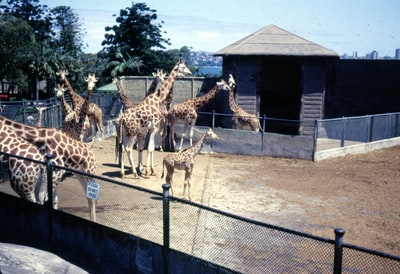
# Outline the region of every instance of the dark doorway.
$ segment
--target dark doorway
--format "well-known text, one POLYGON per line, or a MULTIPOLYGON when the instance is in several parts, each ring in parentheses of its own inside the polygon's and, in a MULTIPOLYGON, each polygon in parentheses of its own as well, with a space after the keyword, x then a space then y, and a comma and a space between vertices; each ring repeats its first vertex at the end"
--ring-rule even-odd
POLYGON ((298 122, 300 115, 302 87, 301 83, 302 75, 301 62, 295 58, 279 57, 281 58, 268 58, 263 61, 260 71, 260 115, 271 119, 266 120, 266 131, 287 134, 298 134, 298 122))

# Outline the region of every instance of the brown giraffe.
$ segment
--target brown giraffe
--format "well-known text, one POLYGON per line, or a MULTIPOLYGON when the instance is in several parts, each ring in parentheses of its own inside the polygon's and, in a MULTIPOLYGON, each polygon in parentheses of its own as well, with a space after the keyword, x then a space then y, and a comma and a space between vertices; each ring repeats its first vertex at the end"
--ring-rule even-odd
MULTIPOLYGON (((12 157, 5 154, 0 154, 0 162, 8 165, 10 185, 15 192, 22 198, 28 201, 43 204, 44 202, 47 190, 47 179, 47 175, 45 167, 39 163, 19 158, 12 157)), ((8 128, 3 128, 0 132, 0 151, 6 153, 43 162, 45 161, 45 147, 43 142, 40 148, 30 143, 24 139, 14 135, 8 128)), ((57 197, 54 200, 54 207, 57 208, 57 197)))
POLYGON ((162 69, 157 69, 157 72, 155 73, 153 72, 152 74, 154 78, 153 79, 147 92, 146 93, 145 98, 156 91, 159 91, 160 86, 162 85, 165 79, 166 75, 163 71, 162 69))
POLYGON ((121 84, 117 76, 112 79, 112 83, 116 85, 118 90, 118 95, 123 107, 122 106, 122 111, 124 111, 136 105, 134 102, 125 95, 121 84))
MULTIPOLYGON (((176 78, 184 76, 186 74, 191 74, 190 70, 189 70, 181 59, 173 68, 170 73, 168 78, 164 82, 158 92, 155 92, 146 97, 143 101, 136 106, 127 110, 118 117, 117 124, 117 141, 122 144, 131 165, 132 172, 137 179, 138 177, 132 155, 132 148, 137 138, 138 160, 138 166, 140 172, 142 160, 142 152, 144 148, 146 134, 150 133, 149 141, 147 151, 147 162, 145 176, 154 175, 154 137, 158 130, 161 122, 164 119, 165 113, 163 113, 160 107, 165 100, 176 78)), ((122 154, 120 157, 121 169, 121 177, 125 176, 123 160, 122 154)), ((116 149, 117 154, 120 150, 116 149)))
MULTIPOLYGON (((103 147, 104 141, 104 137, 103 116, 102 111, 100 107, 96 104, 91 102, 88 109, 88 115, 90 120, 95 127, 95 136, 100 129, 101 135, 101 147, 103 147)), ((66 87, 71 99, 72 104, 74 109, 76 113, 80 113, 82 106, 85 102, 85 98, 75 92, 68 80, 66 76, 68 72, 64 70, 60 70, 56 75, 60 75, 61 79, 66 87)))
POLYGON ((184 187, 183 190, 182 198, 186 197, 185 196, 186 186, 188 189, 188 197, 191 201, 190 188, 190 181, 195 161, 194 160, 195 156, 202 150, 203 145, 207 138, 215 139, 219 139, 217 135, 209 127, 200 137, 193 145, 178 152, 173 153, 169 153, 163 160, 163 169, 161 177, 162 179, 164 176, 164 165, 167 171, 166 179, 166 183, 171 185, 171 193, 173 196, 173 177, 174 169, 183 170, 185 171, 184 187))
MULTIPOLYGON (((84 80, 88 83, 88 91, 85 100, 80 109, 80 113, 76 113, 79 115, 79 120, 78 124, 79 130, 78 129, 79 135, 79 140, 83 142, 85 140, 86 140, 89 135, 90 125, 89 117, 90 113, 91 101, 91 95, 95 86, 95 84, 98 80, 94 73, 90 73, 84 80)), ((92 147, 95 140, 95 136, 94 135, 91 145, 92 147)))
POLYGON ((56 89, 56 96, 61 98, 61 104, 63 112, 62 128, 63 130, 68 136, 77 140, 79 140, 79 117, 68 102, 65 100, 64 93, 67 89, 68 88, 64 88, 64 84, 58 84, 57 88, 56 89))
POLYGON ((256 131, 254 132, 259 132, 260 128, 261 128, 259 119, 258 119, 256 115, 248 113, 239 106, 236 104, 234 96, 234 90, 236 87, 236 83, 232 75, 233 74, 229 74, 229 78, 228 82, 230 87, 229 92, 229 104, 230 108, 233 113, 232 121, 232 125, 234 129, 242 129, 247 126, 249 126, 251 130, 256 131))
POLYGON ((43 110, 47 109, 45 108, 47 107, 37 106, 38 113, 37 124, 36 122, 36 127, 40 127, 42 126, 43 110))
POLYGON ((198 114, 198 109, 211 101, 221 89, 225 90, 229 90, 229 87, 225 81, 221 80, 220 82, 217 82, 215 86, 208 92, 204 95, 199 97, 186 99, 186 100, 180 103, 175 105, 169 110, 168 114, 168 118, 170 129, 169 136, 170 140, 169 144, 172 145, 172 150, 175 150, 176 144, 174 136, 175 132, 175 127, 178 120, 184 121, 184 127, 181 138, 180 145, 178 150, 182 150, 183 141, 186 135, 186 130, 190 127, 189 139, 190 145, 192 145, 193 131, 197 118, 198 114))
MULTIPOLYGON (((0 132, 6 131, 7 135, 13 138, 22 138, 28 142, 39 147, 46 146, 46 153, 53 155, 52 162, 56 165, 73 169, 90 174, 95 174, 96 170, 97 162, 95 155, 86 144, 69 137, 60 130, 53 128, 39 128, 19 123, 4 117, 0 115, 0 132)), ((90 220, 94 221, 96 220, 95 211, 96 201, 87 198, 89 207, 90 220)), ((88 182, 90 178, 84 175, 76 174, 86 194, 87 181, 88 182)), ((57 177, 61 177, 63 170, 56 170, 57 177)))

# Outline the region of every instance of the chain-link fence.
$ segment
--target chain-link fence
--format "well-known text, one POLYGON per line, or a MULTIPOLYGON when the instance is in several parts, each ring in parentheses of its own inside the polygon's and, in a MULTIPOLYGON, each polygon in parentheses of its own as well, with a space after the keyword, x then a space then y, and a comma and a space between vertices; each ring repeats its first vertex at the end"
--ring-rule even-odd
MULTIPOLYGON (((343 234, 340 230, 336 231, 336 240, 330 240, 248 219, 188 201, 168 196, 169 185, 163 185, 164 189, 163 193, 152 191, 139 187, 112 180, 108 177, 94 176, 67 169, 68 176, 57 188, 59 210, 83 218, 90 219, 86 199, 89 192, 93 194, 93 198, 97 199, 97 222, 106 226, 137 236, 168 248, 173 249, 237 272, 248 273, 326 273, 330 272, 339 273, 400 273, 400 258, 350 245, 343 244, 343 234), (88 176, 93 184, 91 192, 88 188, 82 189, 76 177, 77 174, 88 176)), ((64 167, 54 166, 48 161, 48 166, 60 169, 64 167)))

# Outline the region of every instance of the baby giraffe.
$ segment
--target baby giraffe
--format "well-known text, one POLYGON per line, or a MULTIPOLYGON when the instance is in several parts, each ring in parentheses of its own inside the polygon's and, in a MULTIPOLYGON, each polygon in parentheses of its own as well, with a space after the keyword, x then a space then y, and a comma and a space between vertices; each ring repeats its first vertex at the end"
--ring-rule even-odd
POLYGON ((167 168, 166 183, 171 185, 171 193, 173 196, 173 187, 172 181, 173 177, 174 169, 185 170, 185 177, 183 193, 182 198, 186 197, 185 196, 186 187, 188 187, 188 197, 191 201, 190 190, 190 181, 194 165, 194 158, 202 149, 203 145, 207 138, 216 139, 220 139, 209 127, 201 136, 193 145, 178 152, 173 153, 169 153, 163 160, 163 169, 161 177, 162 179, 164 176, 164 166, 167 168))

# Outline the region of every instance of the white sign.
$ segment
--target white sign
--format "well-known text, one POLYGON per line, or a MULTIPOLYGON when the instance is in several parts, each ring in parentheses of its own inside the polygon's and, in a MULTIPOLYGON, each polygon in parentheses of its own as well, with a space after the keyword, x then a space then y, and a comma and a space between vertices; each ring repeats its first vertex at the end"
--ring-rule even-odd
POLYGON ((100 185, 94 181, 89 180, 87 183, 87 188, 86 192, 87 198, 95 200, 99 199, 98 198, 100 185))

